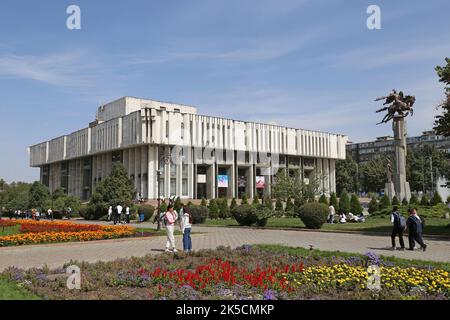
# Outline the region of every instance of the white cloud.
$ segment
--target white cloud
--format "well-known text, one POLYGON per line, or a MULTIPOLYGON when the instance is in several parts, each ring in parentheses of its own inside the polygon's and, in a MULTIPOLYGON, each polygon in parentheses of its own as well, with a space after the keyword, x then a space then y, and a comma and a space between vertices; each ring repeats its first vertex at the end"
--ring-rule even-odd
POLYGON ((82 60, 83 56, 79 54, 65 53, 53 54, 43 56, 27 55, 16 55, 12 54, 0 56, 0 76, 18 78, 38 81, 57 86, 86 86, 89 82, 88 77, 82 74, 81 70, 82 60))

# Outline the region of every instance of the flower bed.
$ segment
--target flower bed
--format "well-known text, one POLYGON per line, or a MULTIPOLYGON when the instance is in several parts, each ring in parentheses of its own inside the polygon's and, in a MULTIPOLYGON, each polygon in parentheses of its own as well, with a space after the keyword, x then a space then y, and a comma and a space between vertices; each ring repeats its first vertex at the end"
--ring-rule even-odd
POLYGON ((231 300, 252 299, 399 299, 449 299, 450 293, 449 264, 436 268, 423 264, 413 264, 407 261, 399 261, 397 265, 373 254, 366 256, 320 256, 307 250, 300 254, 264 250, 257 247, 245 247, 234 250, 223 248, 215 250, 204 250, 187 255, 181 253, 177 255, 170 254, 152 255, 140 258, 122 259, 111 262, 87 263, 79 264, 82 269, 82 290, 65 290, 65 278, 55 274, 64 274, 64 270, 33 269, 25 271, 14 268, 4 271, 3 276, 23 284, 34 293, 47 299, 174 299, 185 300, 208 299, 227 299, 231 300), (367 288, 367 266, 378 262, 381 276, 381 288, 375 291, 367 288))
POLYGON ((20 223, 20 233, 31 233, 54 232, 71 232, 94 231, 98 231, 105 229, 101 225, 87 224, 78 224, 70 222, 59 222, 41 221, 25 220, 20 223))
POLYGON ((86 241, 108 239, 127 237, 132 236, 136 232, 134 228, 127 226, 107 226, 78 224, 71 222, 60 222, 34 221, 22 220, 15 223, 20 225, 20 233, 6 236, 0 236, 0 247, 32 244, 77 241, 86 241))
POLYGON ((10 227, 15 226, 19 224, 18 221, 14 220, 6 220, 0 219, 0 227, 2 228, 6 227, 10 227))

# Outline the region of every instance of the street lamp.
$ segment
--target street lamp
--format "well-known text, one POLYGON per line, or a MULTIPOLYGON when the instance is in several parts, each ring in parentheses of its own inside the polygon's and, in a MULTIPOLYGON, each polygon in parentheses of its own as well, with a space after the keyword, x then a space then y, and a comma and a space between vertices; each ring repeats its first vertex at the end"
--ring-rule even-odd
POLYGON ((157 202, 158 200, 157 209, 157 216, 155 220, 157 221, 157 230, 158 232, 161 228, 160 210, 160 182, 161 170, 156 170, 157 176, 157 197, 158 195, 157 202))

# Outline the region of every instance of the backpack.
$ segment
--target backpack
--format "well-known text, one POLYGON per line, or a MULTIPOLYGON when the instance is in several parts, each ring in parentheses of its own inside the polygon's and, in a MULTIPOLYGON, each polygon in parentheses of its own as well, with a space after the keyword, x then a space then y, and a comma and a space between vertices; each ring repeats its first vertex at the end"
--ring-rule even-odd
POLYGON ((406 220, 400 213, 396 212, 395 214, 394 212, 395 221, 396 219, 396 224, 399 228, 404 229, 406 228, 406 220))

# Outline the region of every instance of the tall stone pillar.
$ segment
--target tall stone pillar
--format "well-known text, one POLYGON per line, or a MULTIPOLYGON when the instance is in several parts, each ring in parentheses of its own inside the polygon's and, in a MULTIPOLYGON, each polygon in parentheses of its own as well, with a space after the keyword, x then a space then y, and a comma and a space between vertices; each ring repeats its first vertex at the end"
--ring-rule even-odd
POLYGON ((406 180, 406 156, 407 152, 406 135, 406 128, 405 121, 404 117, 394 117, 393 123, 393 127, 395 143, 395 151, 396 161, 395 172, 393 176, 393 181, 396 195, 399 201, 402 201, 405 197, 409 202, 411 195, 409 184, 406 180))

